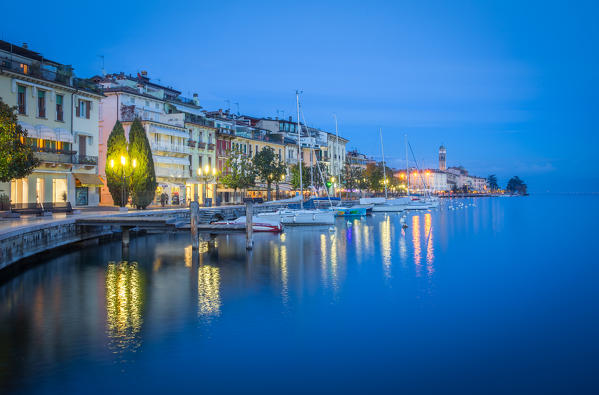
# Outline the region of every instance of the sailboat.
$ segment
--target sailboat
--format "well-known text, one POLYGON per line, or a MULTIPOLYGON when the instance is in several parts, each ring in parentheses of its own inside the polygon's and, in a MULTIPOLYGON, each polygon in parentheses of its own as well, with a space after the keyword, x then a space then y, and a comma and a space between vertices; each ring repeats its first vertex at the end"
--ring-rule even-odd
POLYGON ((335 212, 328 210, 304 209, 302 162, 301 131, 300 114, 299 91, 296 91, 297 117, 297 134, 298 156, 299 169, 300 189, 300 209, 284 209, 269 213, 261 213, 256 215, 260 218, 269 219, 279 221, 285 225, 333 225, 335 222, 335 212))

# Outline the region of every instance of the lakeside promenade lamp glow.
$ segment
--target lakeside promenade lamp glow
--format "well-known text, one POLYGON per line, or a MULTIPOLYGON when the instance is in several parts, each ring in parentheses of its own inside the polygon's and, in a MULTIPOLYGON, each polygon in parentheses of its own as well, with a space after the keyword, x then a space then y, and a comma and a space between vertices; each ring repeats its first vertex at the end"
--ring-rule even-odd
MULTIPOLYGON (((123 207, 125 207, 126 206, 125 199, 126 179, 125 166, 127 162, 127 158, 124 156, 120 156, 121 168, 122 177, 123 181, 122 194, 122 199, 123 207)), ((114 160, 114 159, 110 159, 110 166, 113 170, 115 165, 114 160)), ((132 167, 136 169, 137 163, 136 159, 133 159, 132 163, 132 167)))
POLYGON ((197 172, 198 178, 204 181, 203 197, 203 201, 205 205, 206 200, 206 196, 208 179, 213 178, 216 180, 217 171, 216 167, 211 168, 208 164, 204 167, 203 171, 201 167, 198 167, 197 172))

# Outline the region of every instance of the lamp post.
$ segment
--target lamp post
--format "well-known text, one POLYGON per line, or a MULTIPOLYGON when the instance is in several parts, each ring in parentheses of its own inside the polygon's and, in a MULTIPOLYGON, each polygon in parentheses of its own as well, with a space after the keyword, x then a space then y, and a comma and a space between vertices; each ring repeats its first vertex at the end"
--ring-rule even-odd
POLYGON ((206 165, 203 170, 200 166, 197 170, 197 174, 199 179, 203 181, 204 181, 203 198, 203 202, 205 206, 206 203, 207 193, 207 184, 210 179, 216 180, 217 170, 214 166, 212 169, 209 165, 206 165))
MULTIPOLYGON (((121 169, 123 183, 122 186, 122 196, 121 194, 122 200, 121 199, 122 208, 126 206, 125 198, 126 182, 126 169, 125 167, 127 162, 127 158, 125 156, 121 155, 120 157, 121 169)), ((115 165, 114 160, 114 159, 110 159, 110 166, 113 170, 115 165)), ((133 159, 132 163, 132 167, 136 169, 137 162, 136 164, 136 159, 133 159)))

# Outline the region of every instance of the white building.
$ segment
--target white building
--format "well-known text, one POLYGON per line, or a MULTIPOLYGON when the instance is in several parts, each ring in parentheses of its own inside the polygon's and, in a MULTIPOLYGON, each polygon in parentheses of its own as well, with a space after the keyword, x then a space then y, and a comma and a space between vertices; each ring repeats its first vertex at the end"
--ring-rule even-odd
POLYGON ((13 204, 64 202, 70 202, 72 206, 93 206, 99 203, 99 194, 98 187, 103 184, 98 175, 99 102, 103 95, 88 81, 76 78, 70 66, 49 60, 24 46, 18 46, 0 40, 0 96, 5 103, 17 107, 19 124, 28 132, 27 143, 33 147, 34 155, 42 162, 28 177, 0 184, 0 194, 7 194, 13 204))

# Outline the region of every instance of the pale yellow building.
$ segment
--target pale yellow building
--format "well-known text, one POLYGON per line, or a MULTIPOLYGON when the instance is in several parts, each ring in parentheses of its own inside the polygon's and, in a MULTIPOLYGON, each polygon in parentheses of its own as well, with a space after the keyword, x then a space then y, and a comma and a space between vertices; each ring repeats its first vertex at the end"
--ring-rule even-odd
POLYGON ((41 162, 31 175, 22 179, 14 180, 9 183, 0 183, 0 194, 8 194, 13 204, 32 203, 70 202, 72 206, 93 206, 99 203, 99 186, 103 184, 98 175, 99 105, 102 95, 92 83, 75 77, 71 66, 48 60, 25 46, 18 46, 0 40, 0 96, 5 103, 17 107, 19 124, 28 132, 28 142, 33 148, 36 156, 41 162))

